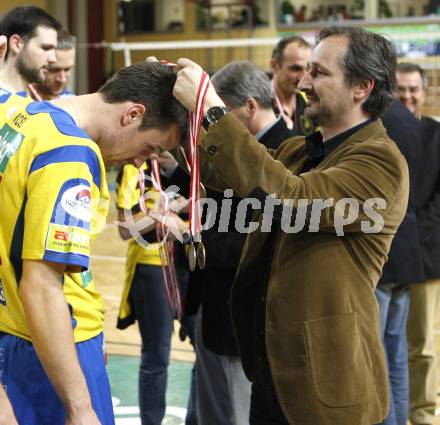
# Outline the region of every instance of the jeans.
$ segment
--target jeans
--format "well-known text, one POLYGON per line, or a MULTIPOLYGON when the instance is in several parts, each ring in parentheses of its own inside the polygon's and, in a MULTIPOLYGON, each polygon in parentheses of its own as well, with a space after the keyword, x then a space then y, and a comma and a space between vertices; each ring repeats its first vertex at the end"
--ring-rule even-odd
POLYGON ((409 288, 408 284, 404 284, 386 283, 387 284, 380 284, 376 289, 375 293, 379 304, 381 324, 381 336, 387 360, 388 368, 390 391, 390 412, 388 418, 382 423, 385 425, 406 425, 408 416, 409 400, 408 352, 407 345, 406 325, 408 316, 409 304, 409 288))

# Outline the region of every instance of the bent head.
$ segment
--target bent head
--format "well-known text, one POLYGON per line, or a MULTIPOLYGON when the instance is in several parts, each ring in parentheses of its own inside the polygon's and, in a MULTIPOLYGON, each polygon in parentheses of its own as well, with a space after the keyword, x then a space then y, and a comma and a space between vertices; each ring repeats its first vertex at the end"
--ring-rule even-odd
POLYGON ((392 101, 395 84, 396 53, 392 43, 381 36, 358 27, 340 26, 333 26, 322 29, 316 36, 316 44, 307 72, 298 87, 306 93, 308 100, 308 106, 305 111, 307 118, 316 119, 322 126, 331 124, 350 111, 357 110, 367 118, 375 118, 380 116, 392 101))
POLYGON ((261 111, 273 111, 273 96, 271 84, 265 72, 252 62, 238 61, 226 65, 214 74, 211 81, 217 93, 222 99, 228 108, 243 124, 252 134, 256 135, 261 128, 261 111))
POLYGON ((56 98, 62 94, 68 83, 75 64, 76 44, 75 38, 66 31, 64 29, 58 33, 58 39, 56 51, 56 62, 50 64, 45 73, 43 82, 40 84, 37 83, 37 90, 41 93, 43 98, 48 100, 56 98))
POLYGON ((106 103, 120 105, 120 121, 117 125, 115 131, 114 123, 109 123, 109 131, 101 136, 98 142, 107 163, 131 162, 138 166, 142 164, 147 158, 156 158, 159 153, 172 149, 187 137, 188 114, 183 105, 178 102, 173 95, 173 90, 176 79, 176 71, 168 66, 151 62, 142 62, 120 70, 98 90, 106 103))

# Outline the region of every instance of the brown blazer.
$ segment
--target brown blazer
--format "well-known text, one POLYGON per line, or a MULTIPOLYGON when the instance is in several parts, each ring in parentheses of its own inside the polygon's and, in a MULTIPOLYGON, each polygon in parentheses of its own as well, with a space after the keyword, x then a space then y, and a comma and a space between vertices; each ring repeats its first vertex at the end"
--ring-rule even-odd
MULTIPOLYGON (((277 199, 292 199, 295 207, 297 199, 334 198, 334 203, 343 198, 355 198, 359 203, 359 217, 344 229, 346 235, 337 237, 334 226, 335 207, 323 210, 318 232, 278 233, 273 258, 268 257, 263 246, 269 233, 255 231, 248 236, 231 296, 232 318, 245 372, 252 379, 256 362, 254 324, 257 290, 271 265, 266 307, 266 346, 275 387, 281 407, 289 423, 299 425, 372 425, 387 417, 389 405, 386 364, 379 333, 378 307, 374 293, 394 235, 406 211, 409 186, 407 164, 394 142, 389 139, 380 119, 362 128, 339 146, 312 171, 299 174, 306 158, 304 138, 287 139, 275 152, 269 152, 230 114, 211 127, 200 143, 202 181, 218 190, 231 188, 242 198, 260 194, 274 194, 277 199), (379 233, 363 233, 361 221, 372 222, 363 211, 364 203, 369 198, 384 198, 387 208, 378 211, 383 217, 384 227, 379 233)), ((252 221, 262 215, 256 212, 252 221)))

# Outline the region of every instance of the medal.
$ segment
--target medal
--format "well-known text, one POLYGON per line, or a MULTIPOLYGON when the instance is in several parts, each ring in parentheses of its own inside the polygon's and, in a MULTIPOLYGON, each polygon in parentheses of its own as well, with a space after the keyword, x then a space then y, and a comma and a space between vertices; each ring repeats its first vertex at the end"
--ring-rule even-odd
POLYGON ((191 242, 189 246, 188 255, 189 268, 191 272, 195 270, 197 262, 197 252, 195 246, 193 242, 191 242))
POLYGON ((202 241, 200 241, 197 245, 197 264, 199 268, 199 269, 203 270, 205 268, 206 262, 206 252, 202 241))

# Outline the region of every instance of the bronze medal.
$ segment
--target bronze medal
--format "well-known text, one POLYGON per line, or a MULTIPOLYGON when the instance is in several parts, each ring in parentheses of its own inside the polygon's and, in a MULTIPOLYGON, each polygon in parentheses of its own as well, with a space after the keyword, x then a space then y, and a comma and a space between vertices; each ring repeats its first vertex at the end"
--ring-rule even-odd
POLYGON ((198 244, 197 249, 197 262, 199 269, 203 270, 205 268, 206 262, 206 252, 204 247, 203 242, 200 241, 198 244))
POLYGON ((191 242, 189 246, 188 253, 188 257, 189 267, 190 271, 194 271, 196 267, 197 259, 197 253, 193 242, 191 242))

